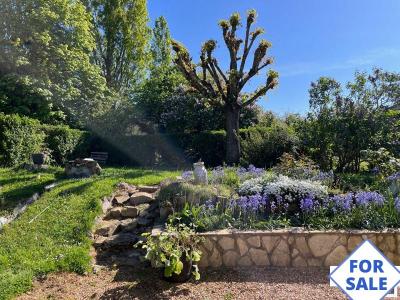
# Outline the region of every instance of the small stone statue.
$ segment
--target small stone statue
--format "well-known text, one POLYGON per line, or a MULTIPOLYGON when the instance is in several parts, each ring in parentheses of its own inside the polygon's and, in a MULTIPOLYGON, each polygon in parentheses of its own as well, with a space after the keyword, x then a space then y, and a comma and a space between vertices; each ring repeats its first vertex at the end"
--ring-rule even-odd
POLYGON ((193 164, 194 170, 194 180, 195 184, 202 184, 206 185, 208 184, 208 180, 207 171, 204 165, 204 162, 199 161, 199 162, 193 164))

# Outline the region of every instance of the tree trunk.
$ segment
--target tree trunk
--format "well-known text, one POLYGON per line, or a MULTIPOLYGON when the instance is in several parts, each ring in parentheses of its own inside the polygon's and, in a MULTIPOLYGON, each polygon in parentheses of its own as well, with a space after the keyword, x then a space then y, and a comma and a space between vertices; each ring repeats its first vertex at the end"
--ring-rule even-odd
POLYGON ((226 163, 229 165, 238 164, 240 160, 240 148, 239 129, 240 107, 228 104, 225 108, 226 126, 226 163))

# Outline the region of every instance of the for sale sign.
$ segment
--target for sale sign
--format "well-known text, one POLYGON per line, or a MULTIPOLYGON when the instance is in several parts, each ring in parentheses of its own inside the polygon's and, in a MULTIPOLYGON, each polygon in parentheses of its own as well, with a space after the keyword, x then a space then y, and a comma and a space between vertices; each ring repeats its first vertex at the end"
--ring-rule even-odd
POLYGON ((365 241, 348 257, 337 267, 331 267, 330 279, 332 285, 339 287, 351 300, 378 300, 390 295, 396 288, 400 282, 400 270, 391 263, 373 243, 369 241, 365 241))

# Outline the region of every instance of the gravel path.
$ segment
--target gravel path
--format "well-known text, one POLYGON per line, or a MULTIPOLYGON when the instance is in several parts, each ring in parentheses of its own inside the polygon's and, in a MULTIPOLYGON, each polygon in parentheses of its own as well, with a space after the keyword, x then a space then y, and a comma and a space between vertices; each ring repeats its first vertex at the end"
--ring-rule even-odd
POLYGON ((103 299, 197 299, 211 300, 218 299, 228 300, 239 299, 297 299, 301 300, 326 299, 346 299, 339 290, 328 286, 327 271, 316 269, 270 269, 211 271, 202 274, 202 279, 199 283, 191 282, 180 284, 171 284, 159 279, 158 273, 142 270, 123 269, 116 271, 103 270, 94 275, 82 276, 68 273, 54 274, 41 281, 35 282, 33 290, 17 299, 103 299))

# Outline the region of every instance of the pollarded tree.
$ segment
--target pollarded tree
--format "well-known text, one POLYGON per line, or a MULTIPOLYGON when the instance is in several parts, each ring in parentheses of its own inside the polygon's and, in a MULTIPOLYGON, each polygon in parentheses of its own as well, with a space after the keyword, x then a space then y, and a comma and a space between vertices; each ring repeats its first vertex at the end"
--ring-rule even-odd
POLYGON ((213 54, 217 44, 216 40, 210 40, 204 43, 201 50, 200 61, 198 65, 194 64, 186 48, 180 43, 173 41, 173 49, 176 54, 175 62, 192 87, 201 93, 209 104, 215 106, 222 106, 225 110, 227 139, 226 146, 226 162, 229 164, 239 163, 240 157, 239 122, 240 113, 243 107, 253 104, 260 98, 266 94, 268 90, 273 89, 278 83, 278 73, 272 70, 269 71, 265 84, 252 93, 244 93, 243 89, 248 82, 262 70, 268 66, 273 62, 272 58, 267 56, 267 50, 272 46, 267 40, 261 40, 254 52, 253 59, 250 69, 246 72, 245 71, 247 60, 258 37, 265 32, 262 28, 257 28, 253 31, 250 30, 256 19, 256 10, 250 10, 247 15, 246 26, 246 32, 244 41, 237 36, 237 30, 241 25, 240 14, 234 13, 229 20, 223 20, 218 24, 222 27, 223 38, 230 55, 230 63, 228 72, 223 72, 213 54), (243 49, 241 51, 241 45, 244 43, 243 49))

